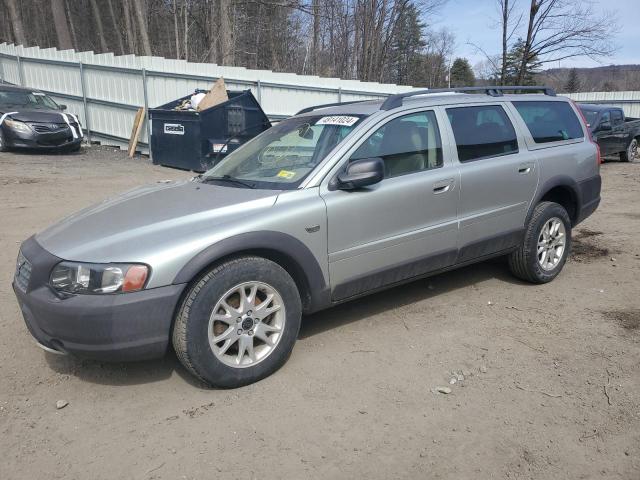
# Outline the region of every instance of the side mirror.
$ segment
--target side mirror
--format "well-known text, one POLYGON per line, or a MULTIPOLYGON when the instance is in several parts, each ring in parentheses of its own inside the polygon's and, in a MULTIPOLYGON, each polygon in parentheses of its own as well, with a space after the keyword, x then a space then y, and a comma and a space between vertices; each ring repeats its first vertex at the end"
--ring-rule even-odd
POLYGON ((337 188, 343 190, 353 190, 378 183, 383 180, 385 168, 383 160, 377 156, 372 158, 360 159, 348 164, 346 170, 338 175, 337 179, 338 181, 337 188))
POLYGON ((598 129, 600 131, 608 131, 612 130, 612 126, 610 122, 608 121, 604 121, 599 124, 598 129))
POLYGON ((59 104, 59 106, 58 104, 59 110, 63 111, 67 109, 67 106, 63 104, 59 104))

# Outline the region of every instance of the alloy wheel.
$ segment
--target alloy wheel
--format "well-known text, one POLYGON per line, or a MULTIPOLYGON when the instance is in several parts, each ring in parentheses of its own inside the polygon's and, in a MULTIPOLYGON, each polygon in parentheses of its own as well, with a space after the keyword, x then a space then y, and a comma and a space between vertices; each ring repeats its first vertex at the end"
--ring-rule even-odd
POLYGON ((283 334, 286 320, 285 306, 281 296, 275 288, 263 282, 245 282, 230 289, 217 302, 210 316, 208 329, 209 345, 216 358, 226 365, 237 368, 251 367, 261 362, 275 350, 283 334))
POLYGON ((549 271, 557 267, 563 256, 566 244, 566 229, 563 222, 557 217, 553 217, 546 221, 542 228, 538 238, 537 251, 537 256, 539 264, 544 270, 549 271))

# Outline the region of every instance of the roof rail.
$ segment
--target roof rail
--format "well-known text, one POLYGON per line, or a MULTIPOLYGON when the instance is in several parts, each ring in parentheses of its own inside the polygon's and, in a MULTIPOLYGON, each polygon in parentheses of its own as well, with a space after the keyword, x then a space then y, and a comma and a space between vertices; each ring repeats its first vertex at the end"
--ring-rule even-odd
POLYGON ((341 102, 332 103, 317 105, 305 108, 297 112, 295 115, 297 115, 310 112, 315 110, 318 109, 329 107, 358 103, 367 101, 371 101, 369 100, 357 100, 353 101, 341 102))
POLYGON ((421 95, 439 93, 483 93, 495 97, 502 96, 504 91, 521 92, 541 92, 552 97, 556 95, 554 89, 546 86, 483 86, 481 87, 466 87, 439 89, 426 89, 391 95, 383 102, 380 108, 382 110, 388 110, 402 106, 404 97, 405 98, 421 95))

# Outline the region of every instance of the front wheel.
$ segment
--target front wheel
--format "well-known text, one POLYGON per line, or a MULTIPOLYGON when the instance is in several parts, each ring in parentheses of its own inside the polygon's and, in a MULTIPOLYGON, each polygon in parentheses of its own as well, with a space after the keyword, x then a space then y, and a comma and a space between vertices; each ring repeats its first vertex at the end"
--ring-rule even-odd
POLYGON ((173 345, 179 359, 190 372, 211 386, 226 388, 235 388, 255 382, 273 373, 285 363, 291 352, 299 331, 301 320, 301 301, 296 285, 290 275, 276 263, 260 257, 246 256, 227 261, 206 272, 188 291, 176 319, 173 332, 173 345))
POLYGON ((567 259, 571 245, 571 222, 568 214, 564 207, 554 202, 542 202, 536 206, 527 226, 523 241, 519 248, 509 255, 509 264, 511 272, 517 277, 523 280, 538 284, 550 282, 560 273, 567 259))
POLYGON ((640 162, 640 153, 639 148, 638 139, 634 138, 630 143, 626 151, 620 154, 621 160, 622 161, 635 163, 640 162))
POLYGON ((4 152, 8 151, 8 147, 7 147, 5 138, 1 128, 0 129, 0 152, 4 152))

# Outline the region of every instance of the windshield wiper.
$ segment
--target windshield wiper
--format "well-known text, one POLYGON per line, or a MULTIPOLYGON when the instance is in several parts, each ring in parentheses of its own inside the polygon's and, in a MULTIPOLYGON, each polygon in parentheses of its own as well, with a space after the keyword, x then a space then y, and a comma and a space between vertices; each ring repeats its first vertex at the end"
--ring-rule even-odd
POLYGON ((225 175, 221 176, 202 176, 200 182, 205 183, 212 181, 216 181, 233 183, 244 186, 248 188, 254 189, 256 188, 255 184, 233 177, 229 175, 225 175))

